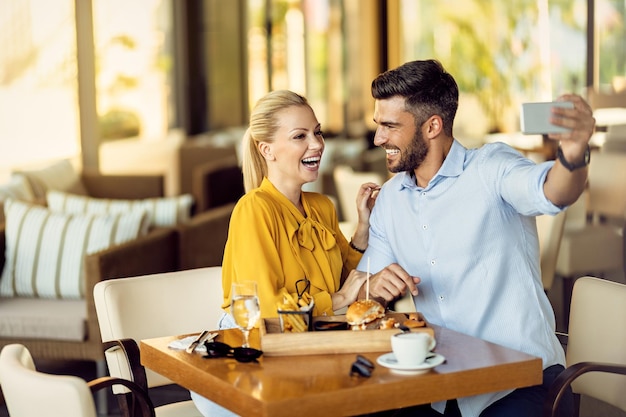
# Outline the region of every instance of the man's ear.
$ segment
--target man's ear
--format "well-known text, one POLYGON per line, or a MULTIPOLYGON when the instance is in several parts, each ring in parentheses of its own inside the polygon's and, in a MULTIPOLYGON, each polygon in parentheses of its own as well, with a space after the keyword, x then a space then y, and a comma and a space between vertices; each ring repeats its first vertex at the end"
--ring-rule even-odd
POLYGON ((275 159, 272 153, 271 144, 267 142, 259 142, 258 147, 260 153, 266 160, 270 161, 275 159))
POLYGON ((426 121, 425 128, 426 126, 425 133, 426 137, 434 138, 440 135, 443 130, 443 123, 442 118, 438 115, 433 115, 426 121))

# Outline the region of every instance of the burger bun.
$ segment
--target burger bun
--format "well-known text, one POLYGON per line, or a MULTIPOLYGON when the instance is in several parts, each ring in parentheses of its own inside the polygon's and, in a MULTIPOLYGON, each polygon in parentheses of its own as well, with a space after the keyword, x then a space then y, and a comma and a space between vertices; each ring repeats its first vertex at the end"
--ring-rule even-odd
POLYGON ((372 299, 364 299, 362 300, 357 300, 349 306, 346 312, 346 319, 347 323, 353 326, 358 326, 366 324, 385 316, 385 308, 378 302, 372 299))

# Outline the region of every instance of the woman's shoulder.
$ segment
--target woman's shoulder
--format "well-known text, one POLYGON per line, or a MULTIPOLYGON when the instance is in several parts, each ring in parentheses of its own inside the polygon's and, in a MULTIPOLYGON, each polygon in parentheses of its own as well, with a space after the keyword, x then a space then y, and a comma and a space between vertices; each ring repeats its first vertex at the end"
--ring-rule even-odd
POLYGON ((304 195, 310 205, 317 208, 326 209, 335 209, 335 204, 330 197, 324 194, 316 192, 303 192, 304 195))
POLYGON ((239 199, 235 207, 233 214, 240 212, 252 212, 257 213, 265 211, 271 211, 277 208, 278 204, 269 193, 265 192, 261 189, 257 188, 246 193, 239 199))

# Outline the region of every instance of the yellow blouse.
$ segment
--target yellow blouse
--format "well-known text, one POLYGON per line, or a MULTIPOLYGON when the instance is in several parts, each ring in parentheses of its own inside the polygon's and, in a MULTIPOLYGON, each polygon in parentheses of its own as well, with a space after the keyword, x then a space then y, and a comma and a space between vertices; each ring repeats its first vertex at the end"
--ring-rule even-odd
POLYGON ((362 254, 352 249, 340 230, 334 204, 325 196, 319 193, 303 192, 301 197, 306 217, 265 178, 260 187, 249 192, 240 199, 232 214, 222 267, 222 274, 224 298, 223 308, 229 312, 231 282, 253 280, 257 282, 262 317, 277 317, 277 303, 283 301, 283 292, 297 296, 296 282, 304 278, 310 281, 309 293, 316 300, 313 315, 333 314, 331 294, 337 291, 348 273, 355 268, 362 254))

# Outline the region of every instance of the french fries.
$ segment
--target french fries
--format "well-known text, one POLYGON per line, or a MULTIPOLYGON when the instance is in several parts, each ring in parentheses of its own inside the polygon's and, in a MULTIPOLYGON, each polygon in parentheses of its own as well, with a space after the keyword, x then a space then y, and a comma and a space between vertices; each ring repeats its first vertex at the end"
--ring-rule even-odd
POLYGON ((305 315, 309 314, 312 307, 313 298, 306 292, 296 301, 291 294, 285 293, 283 300, 283 303, 279 303, 277 305, 282 326, 283 332, 304 332, 308 331, 308 323, 305 319, 305 315))

